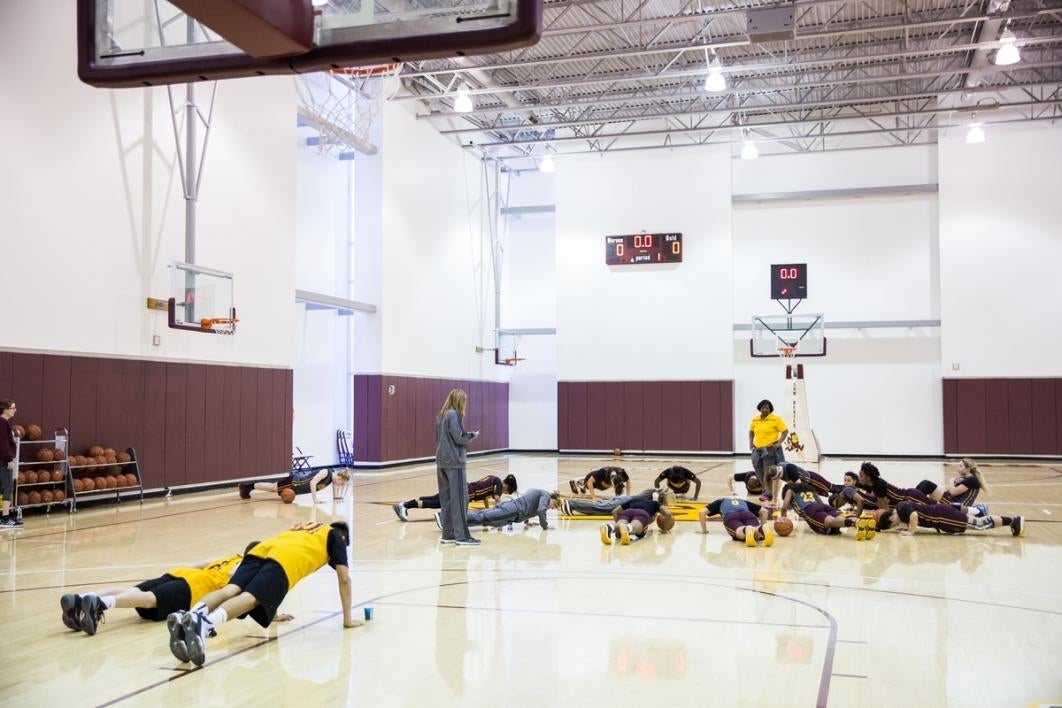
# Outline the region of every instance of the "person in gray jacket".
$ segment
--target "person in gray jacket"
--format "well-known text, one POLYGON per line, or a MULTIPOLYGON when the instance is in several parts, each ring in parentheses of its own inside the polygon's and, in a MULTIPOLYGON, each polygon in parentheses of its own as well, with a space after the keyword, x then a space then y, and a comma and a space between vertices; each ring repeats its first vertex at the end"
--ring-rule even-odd
POLYGON ((464 431, 463 420, 467 404, 467 393, 461 389, 453 389, 449 393, 437 417, 436 423, 437 443, 436 457, 438 486, 441 511, 436 517, 442 532, 442 543, 473 546, 481 542, 471 536, 465 516, 468 503, 466 446, 478 435, 478 431, 464 431))
POLYGON ((676 501, 676 494, 670 489, 649 488, 634 495, 621 495, 610 498, 593 501, 586 499, 576 498, 562 499, 559 506, 561 513, 567 516, 578 515, 611 515, 613 509, 637 498, 661 502, 666 506, 674 505, 676 501))
POLYGON ((561 499, 557 492, 549 492, 539 489, 530 489, 521 496, 512 500, 501 503, 492 508, 467 512, 467 521, 468 525, 500 527, 513 522, 527 522, 533 517, 537 515, 540 526, 544 529, 548 529, 547 514, 548 509, 557 509, 561 499))

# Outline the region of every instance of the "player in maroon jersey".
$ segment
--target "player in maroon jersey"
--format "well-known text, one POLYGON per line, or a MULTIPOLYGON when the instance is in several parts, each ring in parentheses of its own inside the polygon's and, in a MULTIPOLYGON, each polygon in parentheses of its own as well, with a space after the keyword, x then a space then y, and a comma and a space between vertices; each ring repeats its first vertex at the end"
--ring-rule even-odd
POLYGON ((901 535, 909 536, 919 528, 926 528, 949 534, 963 534, 969 529, 984 530, 1009 527, 1013 536, 1024 536, 1025 522, 1022 516, 1011 517, 996 515, 973 516, 950 504, 931 503, 925 504, 902 502, 892 510, 879 512, 878 525, 879 531, 897 527, 901 535))
POLYGON ((795 484, 787 484, 783 491, 781 513, 784 518, 788 509, 792 507, 800 517, 807 522, 814 532, 823 535, 838 534, 843 527, 856 527, 856 540, 860 541, 874 538, 876 531, 876 520, 872 517, 844 516, 832 506, 822 502, 813 489, 805 482, 799 482, 795 484))
MULTIPOLYGON (((761 495, 764 491, 763 487, 760 485, 759 480, 754 471, 735 473, 731 476, 727 476, 727 485, 732 496, 735 493, 734 482, 744 482, 748 495, 761 495)), ((765 473, 766 481, 770 484, 780 477, 782 467, 775 465, 766 466, 765 473)))
POLYGON ((812 488, 818 495, 825 496, 839 491, 841 485, 835 485, 818 473, 802 468, 794 463, 783 463, 780 477, 774 481, 774 495, 777 499, 782 482, 797 483, 802 481, 812 488))
MULTIPOLYGON (((490 475, 467 484, 469 502, 483 502, 488 509, 492 504, 496 505, 500 501, 503 494, 514 494, 518 489, 517 481, 514 475, 510 474, 503 479, 496 476, 490 475)), ((408 510, 413 508, 434 509, 441 509, 439 494, 415 498, 407 501, 394 504, 392 508, 401 521, 408 521, 408 510)))
POLYGON ((590 471, 583 479, 570 480, 569 485, 573 494, 589 494, 591 500, 596 499, 596 491, 601 491, 612 489, 615 495, 621 495, 629 482, 629 475, 622 467, 607 466, 590 471))
POLYGON ((767 526, 769 511, 767 507, 732 496, 733 497, 716 499, 699 512, 698 519, 701 533, 708 534, 707 520, 710 516, 721 515, 724 528, 734 541, 745 541, 748 547, 755 547, 758 541, 764 541, 764 546, 771 547, 774 541, 773 530, 767 526))
POLYGON ((678 495, 684 495, 689 492, 691 483, 695 484, 695 488, 693 496, 693 500, 697 500, 702 484, 698 476, 688 468, 680 466, 672 466, 662 471, 654 481, 653 486, 658 487, 662 481, 666 480, 668 487, 678 495))

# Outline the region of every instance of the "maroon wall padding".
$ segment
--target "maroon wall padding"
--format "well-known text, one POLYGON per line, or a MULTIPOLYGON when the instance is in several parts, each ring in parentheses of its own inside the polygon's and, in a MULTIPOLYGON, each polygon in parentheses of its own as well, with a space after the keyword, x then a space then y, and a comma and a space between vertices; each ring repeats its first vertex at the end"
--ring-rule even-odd
POLYGON ((482 434, 468 447, 469 451, 508 449, 508 384, 503 382, 427 378, 372 374, 354 376, 354 464, 380 464, 403 460, 434 457, 436 448, 435 418, 450 389, 463 388, 470 398, 464 423, 466 430, 480 430, 482 434), (394 395, 387 393, 390 385, 395 387, 394 395))
POLYGON ((243 477, 279 475, 291 468, 292 370, 72 356, 0 352, 0 398, 15 398, 19 407, 14 423, 39 423, 47 437, 57 428, 68 428, 72 454, 84 454, 85 449, 94 444, 120 449, 135 447, 146 487, 153 488, 212 482, 243 477))
POLYGON ((610 382, 558 381, 558 447, 563 450, 614 450, 733 452, 733 381, 630 381, 610 382))
POLYGON ((943 407, 944 449, 946 454, 1035 455, 1062 455, 1062 378, 995 378, 991 379, 943 379, 943 407))

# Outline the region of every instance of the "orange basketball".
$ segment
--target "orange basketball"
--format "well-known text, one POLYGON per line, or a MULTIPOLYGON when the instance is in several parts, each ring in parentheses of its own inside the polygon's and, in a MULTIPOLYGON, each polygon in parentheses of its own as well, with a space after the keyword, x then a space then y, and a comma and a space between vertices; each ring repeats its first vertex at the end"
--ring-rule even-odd
POLYGON ((125 475, 127 482, 127 486, 138 486, 139 483, 135 474, 131 473, 126 473, 125 475))
POLYGON ((73 488, 75 492, 82 492, 84 489, 84 485, 82 480, 76 477, 73 481, 73 488))
POLYGON ((131 462, 131 457, 128 453, 123 451, 116 454, 116 458, 117 462, 123 464, 131 462))
POLYGON ((35 424, 29 424, 26 428, 26 439, 31 441, 40 439, 42 432, 41 428, 35 424))
POLYGON ((53 493, 53 502, 59 503, 64 502, 66 498, 65 493, 62 489, 56 489, 53 493))
POLYGON ((53 461, 53 451, 50 449, 42 449, 37 451, 36 456, 37 461, 44 462, 48 462, 53 461))
POLYGON ((57 448, 52 450, 53 460, 60 461, 65 458, 65 454, 63 450, 57 448))
POLYGON ((11 426, 12 428, 13 434, 17 437, 21 438, 25 437, 26 431, 24 427, 18 424, 15 424, 11 426))
POLYGON ((26 473, 21 471, 17 474, 17 484, 22 485, 26 484, 26 473))
POLYGON ((95 458, 95 464, 100 465, 105 465, 107 464, 107 460, 105 456, 101 455, 100 455, 95 458))
POLYGON ((774 521, 774 530, 777 535, 782 536, 788 536, 793 531, 794 525, 790 519, 786 517, 780 517, 774 521))
POLYGON ((112 457, 116 456, 116 451, 112 448, 104 448, 103 452, 102 454, 107 457, 112 457))
POLYGON ((28 493, 24 492, 19 492, 17 496, 17 504, 20 506, 26 506, 29 502, 29 497, 28 493))
POLYGON ((107 478, 110 480, 114 479, 115 485, 119 488, 123 488, 127 485, 127 481, 124 474, 119 474, 107 478))
POLYGON ((41 503, 41 493, 38 491, 30 491, 29 494, 29 504, 32 505, 41 503))
POLYGON ((51 478, 52 482, 61 482, 65 476, 63 471, 59 469, 55 469, 51 474, 51 478))
POLYGON ((113 455, 106 455, 104 456, 105 460, 108 464, 116 464, 117 460, 115 455, 111 454, 113 455))
POLYGON ((280 492, 280 496, 282 501, 287 504, 291 504, 295 500, 296 496, 295 491, 289 487, 284 487, 280 492))
POLYGON ((104 477, 107 489, 113 489, 118 486, 116 477, 111 476, 104 477))
POLYGON ((97 445, 93 445, 87 449, 87 456, 94 458, 103 455, 103 448, 97 445))
POLYGON ((94 484, 96 489, 99 490, 107 489, 108 485, 105 477, 101 476, 94 477, 94 484))
POLYGON ((669 514, 658 513, 655 520, 660 530, 666 533, 675 527, 675 519, 673 515, 669 514))
POLYGON ((52 490, 45 490, 41 492, 41 503, 50 503, 53 501, 54 495, 52 490))
POLYGON ((94 480, 93 478, 86 478, 82 480, 78 480, 81 484, 81 491, 86 492, 94 491, 95 487, 94 480))
POLYGON ((28 485, 31 484, 35 484, 37 481, 37 471, 29 470, 24 473, 25 477, 25 481, 23 483, 28 485))

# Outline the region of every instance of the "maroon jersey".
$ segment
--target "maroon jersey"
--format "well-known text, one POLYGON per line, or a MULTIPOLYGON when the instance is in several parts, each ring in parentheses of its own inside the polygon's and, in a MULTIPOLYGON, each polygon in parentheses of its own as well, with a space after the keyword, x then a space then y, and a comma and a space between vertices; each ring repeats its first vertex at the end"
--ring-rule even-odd
POLYGON ((613 486, 611 477, 613 472, 622 471, 622 468, 614 467, 603 467, 592 471, 587 474, 584 479, 585 486, 592 486, 598 490, 604 490, 611 489, 613 486))
POLYGON ((502 493, 502 481, 498 476, 489 475, 478 480, 468 483, 468 496, 470 502, 476 501, 481 502, 489 498, 500 497, 502 493))
POLYGON ((899 488, 893 485, 886 483, 886 492, 889 499, 893 504, 898 504, 902 502, 907 501, 917 504, 933 504, 931 498, 923 492, 916 488, 899 488))

